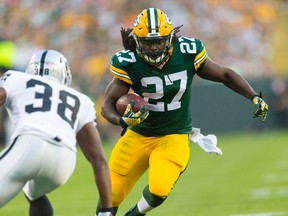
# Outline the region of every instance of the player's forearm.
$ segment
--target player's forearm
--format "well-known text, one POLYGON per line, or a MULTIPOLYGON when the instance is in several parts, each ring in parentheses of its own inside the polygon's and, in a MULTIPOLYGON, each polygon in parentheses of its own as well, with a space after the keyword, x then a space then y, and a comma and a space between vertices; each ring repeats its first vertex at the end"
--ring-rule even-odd
POLYGON ((111 123, 115 125, 120 125, 119 118, 120 120, 121 115, 116 111, 115 106, 111 105, 109 106, 103 106, 101 112, 102 116, 111 123))
POLYGON ((7 94, 5 89, 4 91, 4 88, 1 87, 0 90, 0 106, 2 106, 5 102, 7 94))
POLYGON ((101 208, 112 208, 112 203, 111 194, 112 196, 111 188, 111 184, 110 175, 107 163, 103 163, 95 169, 94 167, 94 173, 95 179, 99 194, 101 202, 101 208))
POLYGON ((230 68, 226 68, 227 72, 226 73, 226 78, 224 82, 222 83, 226 86, 239 94, 249 99, 251 99, 256 93, 254 90, 246 80, 241 76, 235 72, 231 69, 230 68))

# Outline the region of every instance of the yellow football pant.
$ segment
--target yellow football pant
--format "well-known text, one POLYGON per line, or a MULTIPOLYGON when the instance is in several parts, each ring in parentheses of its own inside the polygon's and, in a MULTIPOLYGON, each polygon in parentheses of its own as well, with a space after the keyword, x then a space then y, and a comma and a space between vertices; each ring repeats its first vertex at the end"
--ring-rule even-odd
POLYGON ((112 198, 113 206, 117 208, 131 190, 137 181, 149 167, 149 190, 151 193, 161 197, 166 197, 179 177, 186 167, 188 163, 190 151, 189 148, 188 134, 175 134, 157 137, 146 137, 134 132, 128 129, 124 136, 119 139, 114 148, 109 159, 109 163, 112 185, 112 198))

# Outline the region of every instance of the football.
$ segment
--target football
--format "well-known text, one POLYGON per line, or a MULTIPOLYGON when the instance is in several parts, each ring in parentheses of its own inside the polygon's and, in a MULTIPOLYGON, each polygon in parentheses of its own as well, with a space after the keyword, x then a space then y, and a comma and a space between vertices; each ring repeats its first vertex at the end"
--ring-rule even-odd
POLYGON ((132 107, 132 111, 134 112, 138 112, 143 105, 146 105, 146 103, 142 97, 135 93, 129 93, 127 94, 122 96, 117 100, 116 105, 116 109, 120 115, 123 115, 125 112, 127 106, 132 99, 134 101, 134 105, 132 107))

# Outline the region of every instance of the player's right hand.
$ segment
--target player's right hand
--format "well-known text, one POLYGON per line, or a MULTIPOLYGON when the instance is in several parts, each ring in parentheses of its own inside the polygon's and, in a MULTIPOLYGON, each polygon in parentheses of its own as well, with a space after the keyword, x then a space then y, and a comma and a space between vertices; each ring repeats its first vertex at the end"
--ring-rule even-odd
POLYGON ((264 122, 267 116, 268 108, 268 106, 262 98, 262 95, 260 91, 260 95, 255 95, 252 97, 252 101, 256 109, 253 113, 253 118, 260 117, 262 117, 262 122, 264 122))
POLYGON ((132 110, 132 106, 134 105, 134 101, 130 101, 126 108, 125 112, 121 118, 120 116, 120 123, 123 128, 127 128, 129 126, 134 126, 140 123, 145 120, 148 116, 149 115, 149 111, 145 105, 141 107, 139 111, 135 113, 132 110))

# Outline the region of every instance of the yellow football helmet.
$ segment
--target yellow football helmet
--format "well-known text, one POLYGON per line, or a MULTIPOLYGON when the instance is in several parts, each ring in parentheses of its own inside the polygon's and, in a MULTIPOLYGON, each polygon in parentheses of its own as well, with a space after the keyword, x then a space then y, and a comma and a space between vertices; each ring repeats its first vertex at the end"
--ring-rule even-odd
POLYGON ((164 12, 157 8, 147 8, 140 13, 137 17, 134 23, 133 32, 133 37, 136 43, 136 49, 139 55, 148 63, 155 66, 162 64, 171 54, 172 50, 172 42, 174 33, 171 21, 168 17, 164 12))

